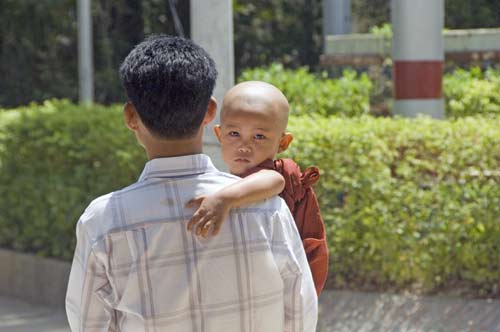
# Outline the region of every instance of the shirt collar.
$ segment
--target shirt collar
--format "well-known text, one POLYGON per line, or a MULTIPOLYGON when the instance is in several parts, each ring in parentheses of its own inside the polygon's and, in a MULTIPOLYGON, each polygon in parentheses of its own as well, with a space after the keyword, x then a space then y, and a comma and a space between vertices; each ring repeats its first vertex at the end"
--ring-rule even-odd
POLYGON ((210 158, 204 154, 196 154, 192 155, 175 157, 161 158, 154 159, 147 162, 138 181, 144 181, 153 178, 178 177, 182 176, 195 175, 210 172, 217 171, 210 158))

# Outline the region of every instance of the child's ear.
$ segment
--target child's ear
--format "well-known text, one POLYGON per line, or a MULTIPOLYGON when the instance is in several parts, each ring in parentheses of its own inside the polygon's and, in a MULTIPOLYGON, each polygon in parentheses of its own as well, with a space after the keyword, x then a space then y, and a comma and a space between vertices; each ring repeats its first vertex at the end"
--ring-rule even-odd
POLYGON ((213 129, 219 143, 221 143, 221 139, 222 135, 220 125, 215 125, 213 129))
POLYGON ((279 146, 278 153, 280 153, 284 151, 288 148, 290 144, 293 140, 293 136, 292 134, 287 132, 281 137, 279 146))
POLYGON ((126 126, 132 131, 136 132, 139 128, 139 117, 137 111, 135 107, 131 102, 127 102, 124 106, 124 115, 126 126))

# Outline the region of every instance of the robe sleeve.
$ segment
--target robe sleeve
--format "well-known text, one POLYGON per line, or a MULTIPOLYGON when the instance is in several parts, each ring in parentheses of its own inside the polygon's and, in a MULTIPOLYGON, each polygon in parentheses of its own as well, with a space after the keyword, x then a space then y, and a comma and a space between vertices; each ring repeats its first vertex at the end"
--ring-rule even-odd
POLYGON ((319 179, 319 169, 316 167, 309 167, 302 172, 296 163, 290 159, 280 159, 275 162, 276 168, 285 177, 285 189, 281 196, 284 198, 291 211, 294 218, 301 237, 311 271, 318 296, 319 296, 325 284, 328 273, 328 249, 324 224, 320 211, 319 205, 314 191, 312 187, 319 179))
POLYGON ((285 180, 285 189, 280 195, 285 201, 293 216, 305 250, 309 267, 311 271, 317 294, 319 296, 323 288, 327 278, 328 270, 328 249, 324 224, 323 220, 321 216, 318 202, 312 186, 318 181, 320 175, 318 167, 309 167, 302 172, 297 164, 292 159, 279 159, 275 160, 267 160, 258 166, 239 176, 245 177, 262 169, 271 169, 281 173, 285 180))
POLYGON ((318 203, 313 189, 310 187, 305 190, 304 198, 298 202, 295 209, 294 220, 302 220, 302 229, 299 229, 308 261, 312 274, 317 294, 319 296, 325 284, 328 273, 328 249, 326 239, 325 227, 321 216, 318 203))

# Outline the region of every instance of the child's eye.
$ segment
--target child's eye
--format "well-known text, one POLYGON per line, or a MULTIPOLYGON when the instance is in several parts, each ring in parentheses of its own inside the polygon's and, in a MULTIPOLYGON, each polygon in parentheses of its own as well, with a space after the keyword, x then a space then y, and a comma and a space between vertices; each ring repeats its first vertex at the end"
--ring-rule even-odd
POLYGON ((229 136, 234 137, 239 137, 239 132, 235 131, 230 131, 229 134, 229 136))
POLYGON ((262 134, 257 134, 253 137, 258 140, 262 140, 266 138, 266 136, 262 134))

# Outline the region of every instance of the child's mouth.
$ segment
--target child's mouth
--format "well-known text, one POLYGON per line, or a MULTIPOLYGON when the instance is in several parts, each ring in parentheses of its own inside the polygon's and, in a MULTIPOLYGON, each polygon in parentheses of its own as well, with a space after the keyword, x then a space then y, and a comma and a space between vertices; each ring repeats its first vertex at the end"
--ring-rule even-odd
POLYGON ((235 162, 240 163, 250 163, 250 160, 243 158, 237 158, 236 160, 235 158, 235 162))

